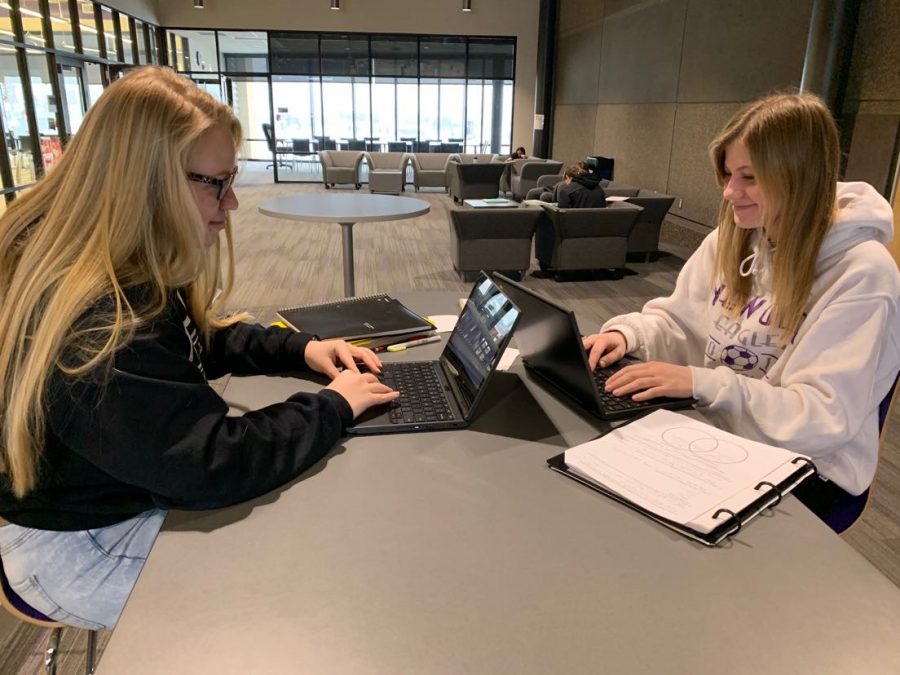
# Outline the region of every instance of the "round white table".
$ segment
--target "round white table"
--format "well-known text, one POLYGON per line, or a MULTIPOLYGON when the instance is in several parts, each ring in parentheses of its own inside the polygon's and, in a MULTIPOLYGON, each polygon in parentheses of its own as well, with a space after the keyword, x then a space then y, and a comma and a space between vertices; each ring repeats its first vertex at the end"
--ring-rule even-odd
POLYGON ((342 231, 344 290, 346 298, 355 295, 352 226, 357 223, 398 220, 411 218, 426 214, 430 211, 430 204, 424 200, 408 197, 359 194, 344 195, 326 194, 312 194, 268 199, 259 204, 259 212, 265 215, 291 220, 339 223, 342 231))

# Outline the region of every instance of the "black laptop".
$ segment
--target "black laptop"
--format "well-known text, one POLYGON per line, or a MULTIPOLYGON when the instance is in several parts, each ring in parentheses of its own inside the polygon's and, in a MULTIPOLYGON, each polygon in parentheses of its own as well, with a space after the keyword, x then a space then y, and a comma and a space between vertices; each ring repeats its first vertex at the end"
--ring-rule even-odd
POLYGON ((520 311, 490 277, 482 273, 475 284, 441 355, 437 361, 386 362, 379 377, 385 384, 401 392, 401 396, 390 404, 373 408, 361 414, 347 432, 357 434, 377 434, 462 428, 468 425, 519 319, 520 311))
POLYGON ((520 309, 523 316, 515 332, 516 343, 526 367, 542 382, 551 385, 554 390, 561 392, 585 409, 604 420, 621 419, 657 409, 678 409, 692 406, 695 399, 659 397, 639 402, 632 400, 630 396, 616 397, 604 390, 606 379, 623 366, 639 361, 626 357, 608 367, 591 370, 573 312, 496 272, 494 278, 497 284, 520 309))

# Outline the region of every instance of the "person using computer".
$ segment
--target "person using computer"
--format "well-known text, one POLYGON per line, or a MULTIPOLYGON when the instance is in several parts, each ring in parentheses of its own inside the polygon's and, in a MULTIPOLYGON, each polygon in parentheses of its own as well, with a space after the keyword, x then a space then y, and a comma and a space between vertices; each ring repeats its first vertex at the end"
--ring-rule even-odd
POLYGON ((600 180, 595 174, 588 172, 582 162, 567 167, 562 185, 558 185, 556 202, 559 208, 603 208, 607 206, 605 191, 600 184, 600 180))
POLYGON ((338 341, 316 341, 303 334, 245 323, 242 316, 220 317, 232 286, 233 255, 229 213, 239 205, 232 187, 242 129, 232 110, 169 69, 143 66, 110 85, 91 108, 54 170, 11 204, 0 220, 0 323, 0 556, 13 589, 28 605, 55 620, 89 629, 113 627, 169 508, 210 509, 245 501, 284 485, 325 455, 360 412, 398 396, 369 373, 360 375, 356 360, 378 373, 381 361, 370 351, 338 341), (282 403, 235 417, 207 381, 227 373, 250 374, 285 371, 320 372, 332 380, 319 394, 297 393, 282 403), (224 289, 216 294, 220 270, 224 270, 224 289))
POLYGON ((646 363, 627 366, 608 379, 607 390, 639 400, 660 396, 694 396, 698 408, 719 425, 735 433, 811 456, 823 478, 807 481, 794 493, 826 522, 869 488, 878 460, 878 406, 891 389, 900 368, 900 273, 885 245, 892 237, 892 208, 868 183, 839 183, 840 151, 837 127, 825 103, 811 94, 779 94, 756 100, 737 113, 713 141, 709 150, 723 195, 718 225, 684 265, 671 296, 649 301, 640 312, 614 317, 584 340, 591 366, 608 366, 627 353, 639 355, 646 363))
POLYGON ((518 159, 526 159, 528 158, 526 150, 523 146, 519 146, 513 151, 505 161, 510 162, 514 161, 518 159))

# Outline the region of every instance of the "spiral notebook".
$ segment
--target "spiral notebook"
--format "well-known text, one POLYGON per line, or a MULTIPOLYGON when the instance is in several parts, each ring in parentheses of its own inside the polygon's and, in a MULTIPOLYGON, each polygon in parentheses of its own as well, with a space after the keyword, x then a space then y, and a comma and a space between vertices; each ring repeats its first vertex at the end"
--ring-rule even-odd
POLYGON ((737 533, 746 524, 766 509, 772 507, 804 480, 817 472, 808 457, 777 447, 742 438, 685 415, 665 410, 657 410, 618 427, 601 437, 575 447, 546 461, 551 468, 647 516, 655 521, 705 545, 714 546, 737 533))
POLYGON ((297 331, 312 334, 321 339, 335 339, 352 340, 429 332, 435 328, 427 319, 386 294, 368 296, 348 298, 329 303, 292 307, 278 310, 277 315, 287 325, 297 331))

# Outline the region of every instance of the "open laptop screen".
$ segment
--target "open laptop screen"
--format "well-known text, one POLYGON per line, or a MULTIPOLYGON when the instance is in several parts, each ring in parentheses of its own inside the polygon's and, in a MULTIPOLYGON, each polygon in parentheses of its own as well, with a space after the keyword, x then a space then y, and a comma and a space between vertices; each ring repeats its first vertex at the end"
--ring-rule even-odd
POLYGON ((451 383, 460 395, 462 412, 467 416, 476 400, 476 395, 487 376, 496 365, 519 315, 519 310, 490 278, 480 278, 474 287, 460 315, 456 326, 440 358, 442 367, 451 383))

